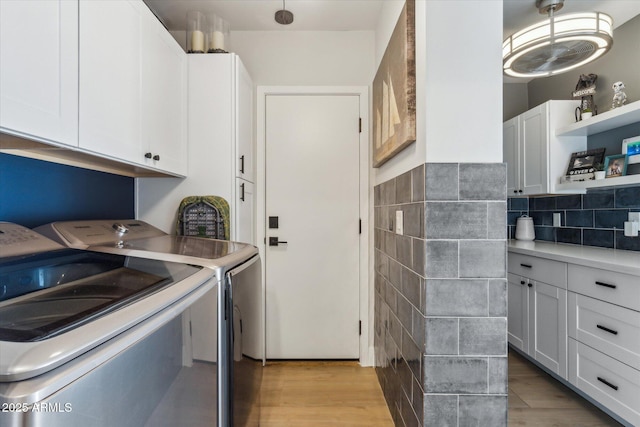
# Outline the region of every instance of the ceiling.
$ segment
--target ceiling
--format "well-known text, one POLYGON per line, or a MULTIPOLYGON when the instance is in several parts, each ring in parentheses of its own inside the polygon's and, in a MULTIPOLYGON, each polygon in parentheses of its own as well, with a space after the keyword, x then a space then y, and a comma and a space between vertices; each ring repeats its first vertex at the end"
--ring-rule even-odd
MULTIPOLYGON (((285 26, 276 23, 273 18, 276 11, 282 9, 283 0, 144 0, 163 22, 169 30, 184 30, 186 26, 186 12, 192 10, 217 14, 229 22, 231 31, 324 31, 375 30, 384 2, 405 0, 284 0, 287 9, 294 13, 295 19, 291 25, 285 26)), ((610 14, 613 18, 615 26, 619 26, 640 13, 640 0, 566 0, 561 13, 568 13, 582 11, 598 11, 610 14)), ((534 0, 504 0, 503 27, 504 38, 519 29, 544 19, 538 12, 534 0)))
MULTIPOLYGON (((232 31, 375 31, 384 2, 399 2, 405 0, 284 0, 287 9, 294 13, 294 23, 284 26, 275 22, 274 13, 283 8, 283 0, 144 0, 169 30, 186 30, 186 11, 199 11, 206 14, 215 13, 228 21, 232 31)), ((614 28, 640 14, 640 0, 565 0, 564 6, 559 14, 587 11, 597 11, 608 13, 614 19, 614 28)), ((503 0, 503 39, 522 28, 545 19, 544 15, 539 14, 534 0, 503 0)), ((521 83, 529 80, 504 76, 505 83, 521 83)))

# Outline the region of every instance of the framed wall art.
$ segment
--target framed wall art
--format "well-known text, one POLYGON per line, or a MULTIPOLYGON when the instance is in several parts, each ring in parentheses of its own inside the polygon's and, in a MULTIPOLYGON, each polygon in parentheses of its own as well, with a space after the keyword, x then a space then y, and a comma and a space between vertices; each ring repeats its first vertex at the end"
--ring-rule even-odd
POLYGON ((415 62, 415 0, 406 0, 405 4, 393 32, 373 81, 372 95, 373 101, 373 167, 379 167, 409 145, 416 140, 416 85, 415 62))

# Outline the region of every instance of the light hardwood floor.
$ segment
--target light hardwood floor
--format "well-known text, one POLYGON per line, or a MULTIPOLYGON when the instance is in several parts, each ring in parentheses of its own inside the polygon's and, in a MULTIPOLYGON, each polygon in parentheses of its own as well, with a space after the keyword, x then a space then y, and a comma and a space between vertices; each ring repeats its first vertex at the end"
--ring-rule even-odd
MULTIPOLYGON (((264 369, 261 399, 261 427, 311 427, 344 426, 394 427, 373 368, 362 368, 355 362, 278 362, 270 361, 264 369)), ((509 426, 544 427, 575 427, 620 426, 616 422, 516 353, 509 352, 509 426)))
POLYGON ((362 368, 355 362, 270 362, 264 368, 261 398, 261 427, 285 427, 289 426, 304 427, 353 426, 384 427, 394 426, 373 368, 362 368))
POLYGON ((509 399, 508 422, 509 426, 545 427, 585 427, 608 426, 621 426, 617 422, 596 408, 571 390, 548 375, 514 351, 510 351, 508 364, 509 368, 509 399))

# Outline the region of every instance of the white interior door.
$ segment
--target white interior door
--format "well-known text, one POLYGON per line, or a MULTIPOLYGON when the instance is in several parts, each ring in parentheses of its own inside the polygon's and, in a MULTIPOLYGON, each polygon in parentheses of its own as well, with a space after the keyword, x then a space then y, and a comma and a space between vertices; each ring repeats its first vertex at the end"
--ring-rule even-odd
POLYGON ((352 95, 267 95, 266 100, 266 183, 265 206, 267 243, 265 255, 266 283, 266 298, 267 358, 306 359, 358 359, 359 353, 359 96, 352 95), (270 238, 286 242, 270 247, 270 238), (277 229, 273 223, 270 218, 277 217, 277 229))

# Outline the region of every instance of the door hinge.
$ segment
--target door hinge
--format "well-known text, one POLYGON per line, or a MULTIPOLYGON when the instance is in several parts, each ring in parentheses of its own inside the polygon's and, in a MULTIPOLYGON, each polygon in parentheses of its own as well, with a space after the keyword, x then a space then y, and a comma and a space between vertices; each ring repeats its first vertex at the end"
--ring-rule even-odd
POLYGON ((362 221, 363 220, 359 219, 359 234, 362 234, 362 221))
POLYGON ((363 322, 359 321, 359 327, 358 325, 359 331, 359 337, 362 333, 362 323, 363 322))
POLYGON ((362 120, 363 119, 359 118, 359 133, 362 133, 362 120))

